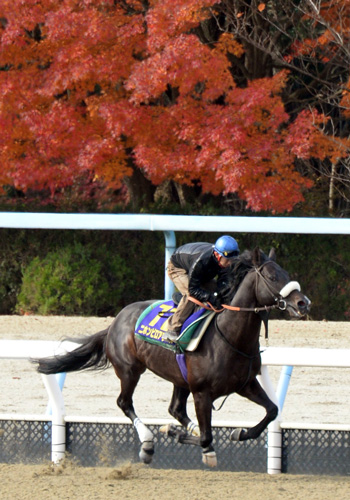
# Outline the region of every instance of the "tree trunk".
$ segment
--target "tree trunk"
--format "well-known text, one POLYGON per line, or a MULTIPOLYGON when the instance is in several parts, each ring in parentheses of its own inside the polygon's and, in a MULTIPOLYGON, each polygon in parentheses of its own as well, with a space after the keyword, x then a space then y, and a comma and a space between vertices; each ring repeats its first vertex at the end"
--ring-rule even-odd
POLYGON ((334 191, 335 193, 334 187, 336 171, 336 167, 335 163, 332 163, 330 180, 329 189, 329 214, 332 215, 334 214, 334 191))
POLYGON ((128 190, 130 199, 130 203, 132 210, 137 212, 141 209, 150 205, 154 201, 154 197, 155 187, 144 175, 141 169, 133 167, 133 172, 132 176, 124 178, 124 182, 128 190))

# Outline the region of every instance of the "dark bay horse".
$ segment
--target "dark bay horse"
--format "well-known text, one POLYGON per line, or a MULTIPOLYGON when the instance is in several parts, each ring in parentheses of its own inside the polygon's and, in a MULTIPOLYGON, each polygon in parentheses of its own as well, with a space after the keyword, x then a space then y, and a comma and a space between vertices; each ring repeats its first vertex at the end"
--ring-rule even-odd
POLYGON ((137 416, 133 404, 133 394, 141 375, 148 369, 174 385, 169 412, 183 427, 169 425, 162 429, 172 436, 176 436, 179 442, 201 446, 203 462, 210 466, 216 466, 216 454, 212 445, 211 415, 213 402, 218 398, 235 392, 266 409, 266 416, 250 430, 238 429, 232 432, 230 439, 240 441, 257 438, 278 414, 278 408, 268 397, 256 378, 261 368, 259 337, 262 319, 259 310, 275 308, 288 311, 291 317, 300 318, 307 314, 311 303, 307 297, 301 293, 299 283, 290 281, 288 273, 276 263, 274 250, 267 257, 259 248, 251 252, 245 251, 237 260, 232 272, 233 278, 231 296, 235 287, 233 298, 223 311, 215 316, 195 352, 186 352, 188 381, 184 380, 175 358, 174 352, 136 338, 134 332, 137 320, 146 307, 154 301, 146 301, 133 303, 124 308, 113 321, 109 328, 90 336, 75 340, 81 345, 70 352, 54 357, 34 360, 40 373, 50 374, 88 369, 104 369, 112 364, 121 384, 121 391, 116 403, 133 423, 141 442, 140 459, 150 464, 154 450, 152 433, 137 416), (189 393, 193 394, 198 426, 187 416, 187 401, 189 393))

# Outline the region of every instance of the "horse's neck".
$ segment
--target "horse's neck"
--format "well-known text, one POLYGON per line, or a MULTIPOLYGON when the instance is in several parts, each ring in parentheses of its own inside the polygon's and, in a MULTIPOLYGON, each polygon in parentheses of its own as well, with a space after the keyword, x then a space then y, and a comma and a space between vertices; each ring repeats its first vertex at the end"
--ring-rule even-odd
POLYGON ((241 346, 258 342, 261 325, 261 317, 253 311, 257 304, 255 293, 255 278, 253 274, 248 277, 247 276, 236 293, 230 305, 236 307, 253 309, 249 312, 243 311, 231 311, 227 309, 218 316, 218 327, 224 332, 225 336, 237 345, 241 346))
POLYGON ((245 308, 252 308, 256 307, 257 302, 255 292, 255 274, 250 273, 243 281, 239 287, 232 300, 230 305, 233 306, 245 308))

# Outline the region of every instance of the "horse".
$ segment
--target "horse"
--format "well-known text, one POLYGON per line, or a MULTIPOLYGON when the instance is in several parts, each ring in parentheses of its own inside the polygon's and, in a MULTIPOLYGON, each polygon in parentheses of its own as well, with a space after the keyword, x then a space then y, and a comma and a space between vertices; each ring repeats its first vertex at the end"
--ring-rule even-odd
POLYGON ((73 340, 80 345, 71 351, 57 356, 32 360, 40 373, 51 374, 89 369, 102 371, 112 364, 121 386, 120 393, 117 399, 117 405, 132 422, 141 442, 139 457, 145 463, 151 463, 154 452, 154 435, 137 415, 133 405, 133 394, 141 376, 147 369, 173 384, 173 392, 168 410, 171 416, 180 423, 181 427, 170 424, 160 429, 169 436, 176 437, 178 442, 201 447, 203 463, 211 467, 217 466, 217 457, 214 449, 211 423, 213 403, 221 397, 236 393, 265 408, 265 417, 250 429, 236 428, 229 437, 233 441, 243 441, 257 438, 278 415, 278 407, 269 398, 257 380, 261 365, 259 336, 264 313, 274 309, 286 311, 296 320, 307 316, 312 302, 300 291, 299 282, 291 281, 287 272, 277 264, 275 250, 271 250, 268 256, 258 248, 252 251, 246 250, 238 257, 230 275, 231 298, 214 317, 195 351, 185 353, 187 368, 187 380, 184 379, 173 351, 144 341, 135 336, 135 325, 142 312, 155 301, 140 301, 128 305, 121 310, 108 328, 89 336, 73 340), (193 396, 198 424, 192 421, 187 414, 187 400, 191 392, 193 396))

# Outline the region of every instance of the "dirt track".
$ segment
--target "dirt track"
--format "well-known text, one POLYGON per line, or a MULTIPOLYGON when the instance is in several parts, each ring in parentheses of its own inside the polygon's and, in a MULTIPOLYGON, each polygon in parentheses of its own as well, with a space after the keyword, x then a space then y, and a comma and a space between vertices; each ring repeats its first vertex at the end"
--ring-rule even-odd
POLYGON ((221 472, 211 470, 205 471, 169 471, 149 469, 145 466, 126 464, 116 468, 77 468, 68 463, 54 470, 49 466, 34 466, 0 465, 0 475, 1 481, 0 500, 107 500, 111 499, 122 500, 227 500, 247 498, 251 500, 335 500, 348 500, 350 496, 350 478, 315 476, 295 476, 284 474, 276 476, 270 476, 266 474, 221 472))
MULTIPOLYGON (((50 465, 28 466, 0 464, 0 500, 46 500, 53 497, 59 500, 104 500, 110 498, 160 500, 223 500, 248 496, 250 500, 328 500, 332 498, 346 500, 350 499, 350 477, 328 477, 281 475, 272 477, 265 474, 219 472, 214 470, 202 471, 169 471, 150 469, 140 464, 122 464, 116 468, 79 468, 68 462, 52 469, 50 465)), ((350 370, 306 368, 295 368, 283 413, 283 420, 308 423, 349 424, 349 402, 350 370)), ((112 370, 96 374, 90 373, 69 374, 63 391, 67 415, 122 416, 114 403, 119 390, 119 384, 112 370)), ((47 406, 47 396, 39 375, 27 361, 0 360, 2 388, 0 396, 0 413, 44 414, 47 406)), ((70 336, 79 336, 96 332, 110 324, 112 318, 26 317, 4 317, 0 318, 0 339, 40 339, 55 340, 70 336)), ((304 322, 272 321, 270 325, 270 346, 341 348, 350 348, 350 323, 304 322)), ((171 394, 171 385, 148 373, 141 381, 135 395, 135 405, 140 417, 168 418, 167 409, 171 394)), ((213 415, 214 421, 240 420, 255 421, 262 417, 261 409, 235 395, 228 399, 221 411, 213 415)), ((270 369, 271 378, 276 384, 280 369, 270 369)), ((194 416, 190 399, 190 414, 194 416)))

